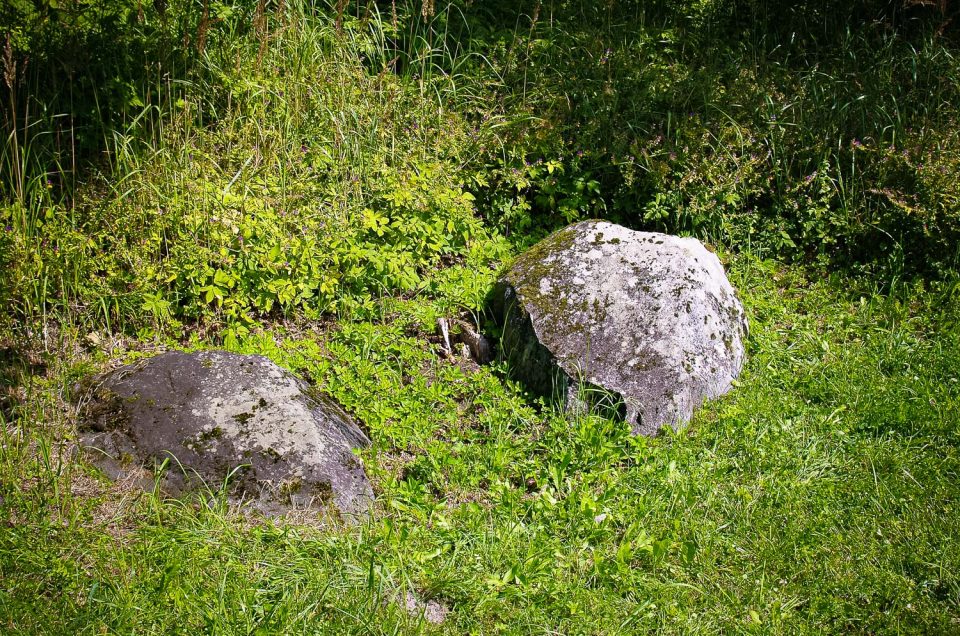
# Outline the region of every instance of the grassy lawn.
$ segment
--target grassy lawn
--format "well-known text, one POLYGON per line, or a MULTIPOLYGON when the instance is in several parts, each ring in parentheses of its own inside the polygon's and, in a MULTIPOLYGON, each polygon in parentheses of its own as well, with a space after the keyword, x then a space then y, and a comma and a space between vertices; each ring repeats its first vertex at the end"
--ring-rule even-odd
MULTIPOLYGON (((212 497, 184 503, 111 485, 70 453, 72 408, 64 404, 74 378, 119 356, 85 353, 81 335, 62 332, 26 385, 20 418, 6 427, 2 454, 1 613, 9 633, 567 633, 680 632, 691 633, 954 632, 960 629, 958 431, 960 338, 946 330, 952 314, 925 301, 932 296, 903 286, 884 296, 846 281, 812 281, 799 271, 743 255, 727 264, 750 315, 749 362, 733 394, 710 404, 681 433, 632 439, 625 425, 592 416, 571 422, 551 408, 529 401, 499 366, 477 368, 443 359, 429 342, 431 309, 448 301, 441 296, 383 302, 374 316, 315 331, 277 324, 246 337, 234 349, 268 356, 329 390, 369 428, 375 445, 363 455, 378 495, 376 518, 360 527, 325 528, 242 518, 212 497), (436 627, 404 612, 401 600, 407 591, 450 607, 446 622, 436 627)), ((130 357, 158 348, 158 342, 116 342, 130 357)))

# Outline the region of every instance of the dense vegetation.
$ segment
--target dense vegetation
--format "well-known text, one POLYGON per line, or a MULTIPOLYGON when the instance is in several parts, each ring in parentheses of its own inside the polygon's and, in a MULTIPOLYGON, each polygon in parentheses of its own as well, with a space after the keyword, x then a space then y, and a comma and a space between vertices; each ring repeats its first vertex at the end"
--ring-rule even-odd
POLYGON ((7 633, 606 633, 662 631, 708 633, 954 633, 960 631, 960 281, 960 23, 950 2, 714 0, 680 1, 377 2, 272 0, 13 0, 0 5, 0 130, 0 436, 0 631, 7 633), (574 420, 521 392, 503 362, 480 368, 437 355, 436 318, 460 314, 485 325, 484 300, 503 263, 553 229, 589 217, 699 237, 719 252, 750 316, 749 362, 733 394, 708 405, 682 432, 632 439, 626 425, 594 413, 574 420), (210 347, 263 354, 327 390, 363 422, 375 444, 363 455, 379 499, 375 518, 358 528, 250 520, 223 505, 214 483, 209 497, 181 502, 109 482, 76 453, 76 380, 89 373, 165 349, 210 347), (437 600, 451 609, 445 624, 431 625, 402 609, 405 592, 437 600))

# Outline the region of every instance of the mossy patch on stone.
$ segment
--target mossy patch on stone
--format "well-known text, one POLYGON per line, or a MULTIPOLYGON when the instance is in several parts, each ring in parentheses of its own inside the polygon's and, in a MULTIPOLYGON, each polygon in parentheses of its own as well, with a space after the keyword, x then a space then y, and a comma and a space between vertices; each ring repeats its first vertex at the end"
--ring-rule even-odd
POLYGON ((500 348, 514 373, 535 393, 555 392, 558 371, 568 385, 586 382, 622 396, 636 432, 655 433, 663 423, 676 424, 687 419, 703 400, 726 392, 743 363, 743 339, 746 334, 744 313, 716 257, 693 239, 638 232, 600 221, 585 221, 557 231, 517 258, 495 287, 490 305, 503 328, 500 348))

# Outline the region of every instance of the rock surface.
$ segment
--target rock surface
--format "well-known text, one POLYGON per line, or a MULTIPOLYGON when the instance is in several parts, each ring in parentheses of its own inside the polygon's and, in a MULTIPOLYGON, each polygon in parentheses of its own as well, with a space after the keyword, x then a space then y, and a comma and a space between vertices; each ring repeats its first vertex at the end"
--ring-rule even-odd
POLYGON ((635 231, 607 222, 583 221, 556 232, 517 258, 493 291, 491 307, 503 326, 501 346, 514 374, 534 392, 563 398, 569 405, 582 403, 580 387, 598 388, 620 401, 620 410, 638 434, 655 435, 663 425, 677 426, 688 420, 703 401, 726 393, 742 368, 747 324, 742 308, 718 258, 695 239, 635 231))
POLYGON ((172 495, 204 487, 217 492, 230 475, 227 492, 232 503, 242 502, 270 516, 298 509, 324 508, 331 500, 344 516, 365 513, 372 500, 372 490, 358 458, 350 451, 369 444, 367 437, 341 408, 325 397, 309 394, 307 384, 263 357, 208 351, 195 353, 169 352, 110 372, 93 380, 83 415, 81 443, 95 451, 91 456, 115 479, 128 469, 144 464, 151 468, 170 458, 161 486, 172 495))
POLYGON ((417 596, 410 592, 406 592, 403 596, 402 605, 407 612, 413 616, 421 617, 427 622, 434 625, 443 624, 450 610, 444 605, 433 599, 425 601, 420 600, 417 596))

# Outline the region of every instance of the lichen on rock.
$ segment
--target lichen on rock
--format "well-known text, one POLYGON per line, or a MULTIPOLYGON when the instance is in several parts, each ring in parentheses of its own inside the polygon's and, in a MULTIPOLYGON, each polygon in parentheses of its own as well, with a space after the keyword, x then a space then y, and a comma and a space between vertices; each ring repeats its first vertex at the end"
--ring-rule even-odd
POLYGON ((331 501, 342 514, 353 516, 368 510, 373 492, 354 450, 370 442, 352 419, 329 398, 311 393, 304 382, 261 356, 246 356, 219 351, 191 353, 169 352, 110 372, 86 383, 81 431, 81 444, 96 451, 90 456, 114 478, 123 475, 122 457, 133 457, 139 465, 156 466, 168 460, 161 484, 171 495, 204 488, 216 491, 226 483, 228 499, 272 516, 292 509, 323 508, 331 501))
POLYGON ((533 392, 556 397, 575 407, 577 391, 584 386, 597 388, 622 400, 624 414, 636 433, 653 435, 664 425, 676 426, 688 420, 703 401, 729 391, 743 364, 747 325, 743 309, 716 256, 695 239, 634 231, 603 221, 584 221, 559 230, 521 255, 502 276, 492 294, 491 308, 502 324, 501 350, 516 376, 533 392))

